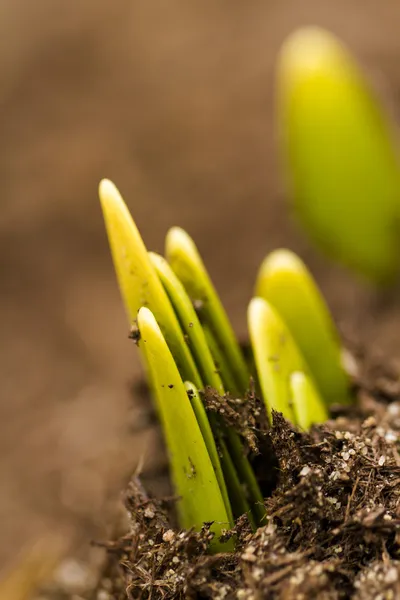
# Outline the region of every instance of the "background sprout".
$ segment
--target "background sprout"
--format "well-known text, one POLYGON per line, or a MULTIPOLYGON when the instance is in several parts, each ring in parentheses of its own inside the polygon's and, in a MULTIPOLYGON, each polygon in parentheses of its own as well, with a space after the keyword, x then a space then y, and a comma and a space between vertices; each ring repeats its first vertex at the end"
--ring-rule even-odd
POLYGON ((341 346, 337 332, 327 306, 309 271, 299 257, 289 250, 276 250, 267 256, 260 267, 255 290, 255 295, 264 298, 274 307, 284 321, 290 331, 314 378, 322 397, 327 404, 338 403, 343 403, 350 400, 348 391, 349 385, 348 379, 341 362, 341 346))
POLYGON ((369 88, 362 74, 344 45, 328 32, 316 27, 301 29, 288 37, 281 51, 278 67, 278 92, 277 103, 279 124, 281 129, 284 164, 296 212, 312 238, 338 260, 377 282, 387 280, 395 275, 399 262, 399 235, 398 220, 400 208, 400 175, 397 150, 394 144, 388 121, 378 101, 369 88))
POLYGON ((154 391, 156 395, 158 410, 168 449, 171 474, 175 489, 180 498, 177 503, 179 520, 183 527, 200 529, 205 522, 214 522, 211 528, 215 535, 210 547, 214 551, 233 550, 232 540, 222 545, 218 538, 224 530, 229 527, 231 520, 227 512, 218 482, 200 429, 176 364, 154 316, 145 306, 139 310, 137 320, 141 338, 138 345, 145 354, 154 391))
POLYGON ((198 251, 191 237, 182 228, 174 227, 167 234, 165 251, 167 260, 183 284, 192 300, 197 303, 200 315, 201 321, 207 324, 213 335, 215 341, 220 349, 220 353, 224 358, 225 365, 223 371, 230 370, 231 379, 235 381, 235 389, 228 389, 233 395, 243 395, 248 388, 250 377, 246 364, 231 325, 198 251))

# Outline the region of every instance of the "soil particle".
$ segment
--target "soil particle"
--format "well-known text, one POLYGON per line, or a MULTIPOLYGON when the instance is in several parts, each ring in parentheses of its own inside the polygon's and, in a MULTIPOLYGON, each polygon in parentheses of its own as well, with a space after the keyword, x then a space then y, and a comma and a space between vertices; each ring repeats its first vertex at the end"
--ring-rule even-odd
POLYGON ((374 562, 367 568, 362 571, 356 578, 354 584, 356 592, 354 596, 354 600, 394 600, 400 597, 400 562, 387 559, 386 560, 374 562))
POLYGON ((140 345, 139 344, 141 337, 140 331, 138 327, 136 322, 133 324, 132 324, 128 337, 133 340, 133 341, 136 345, 140 345))

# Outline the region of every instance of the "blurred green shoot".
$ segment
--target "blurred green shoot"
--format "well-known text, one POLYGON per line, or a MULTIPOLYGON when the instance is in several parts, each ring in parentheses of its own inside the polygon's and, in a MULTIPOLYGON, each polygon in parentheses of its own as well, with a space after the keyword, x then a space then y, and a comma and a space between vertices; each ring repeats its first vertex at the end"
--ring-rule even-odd
POLYGON ((311 372, 325 402, 329 405, 337 402, 342 403, 349 399, 349 382, 341 362, 341 347, 338 334, 326 304, 311 275, 306 267, 299 257, 289 250, 282 249, 275 251, 268 255, 261 265, 256 284, 255 295, 264 298, 274 307, 284 321, 291 333, 311 372))
POLYGON ((316 27, 309 27, 295 31, 284 43, 278 63, 277 93, 277 108, 285 170, 297 215, 311 237, 334 258, 374 281, 381 282, 393 279, 399 268, 400 169, 398 152, 387 116, 346 47, 331 33, 316 27))
POLYGON ((162 424, 169 456, 171 476, 176 492, 180 497, 177 503, 180 524, 185 528, 194 527, 199 530, 205 522, 214 522, 210 529, 216 534, 210 546, 213 552, 233 550, 233 540, 225 544, 220 544, 219 537, 231 524, 231 515, 228 515, 223 498, 202 433, 175 362, 154 316, 148 308, 143 307, 139 310, 137 321, 140 334, 139 346, 144 352, 152 381, 152 387, 156 395, 158 411, 162 424))

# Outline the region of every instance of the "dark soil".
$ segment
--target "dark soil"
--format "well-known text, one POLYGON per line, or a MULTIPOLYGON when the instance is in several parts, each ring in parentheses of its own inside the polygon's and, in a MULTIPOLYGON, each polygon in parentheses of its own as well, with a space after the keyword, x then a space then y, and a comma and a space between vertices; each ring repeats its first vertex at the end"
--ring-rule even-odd
MULTIPOLYGON (((359 599, 394 599, 400 597, 400 391, 397 380, 392 374, 369 366, 355 386, 356 404, 346 409, 337 406, 333 418, 307 433, 295 429, 278 413, 274 413, 272 426, 265 432, 259 404, 252 393, 247 400, 237 403, 242 420, 254 434, 246 437, 253 445, 265 437, 269 450, 262 455, 265 472, 274 470, 275 488, 265 501, 268 515, 265 524, 253 534, 245 515, 238 520, 234 530, 227 534, 237 538, 236 553, 211 556, 206 551, 211 534, 206 524, 200 533, 179 530, 172 525, 173 498, 157 499, 149 497, 137 476, 132 481, 125 497, 130 523, 130 533, 108 545, 110 560, 96 596, 105 589, 110 599, 146 598, 170 600, 181 598, 244 599, 359 599)), ((229 401, 228 422, 234 424, 235 402, 229 401)), ((206 405, 216 410, 208 391, 206 405)))

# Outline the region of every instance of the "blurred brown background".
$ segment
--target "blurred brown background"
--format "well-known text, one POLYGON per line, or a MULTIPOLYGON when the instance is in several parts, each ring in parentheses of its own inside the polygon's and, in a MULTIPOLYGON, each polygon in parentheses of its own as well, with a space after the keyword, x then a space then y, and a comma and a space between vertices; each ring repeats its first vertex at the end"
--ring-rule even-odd
POLYGON ((166 229, 175 223, 187 228, 197 241, 239 333, 245 333, 245 310, 259 262, 268 250, 283 244, 299 251, 317 275, 339 322, 376 350, 399 353, 400 297, 396 294, 384 299, 319 257, 289 221, 278 164, 273 122, 274 61, 282 40, 296 25, 324 25, 342 37, 357 55, 397 119, 400 114, 400 5, 394 0, 305 0, 109 0, 3 0, 0 7, 0 246, 0 333, 0 566, 9 562, 21 548, 50 531, 68 544, 101 535, 109 500, 113 502, 142 455, 148 468, 154 465, 154 435, 147 431, 135 435, 131 432, 140 417, 131 399, 130 385, 138 373, 138 356, 127 336, 127 325, 117 291, 97 199, 97 185, 102 176, 112 178, 122 190, 150 249, 161 250, 166 229))

